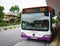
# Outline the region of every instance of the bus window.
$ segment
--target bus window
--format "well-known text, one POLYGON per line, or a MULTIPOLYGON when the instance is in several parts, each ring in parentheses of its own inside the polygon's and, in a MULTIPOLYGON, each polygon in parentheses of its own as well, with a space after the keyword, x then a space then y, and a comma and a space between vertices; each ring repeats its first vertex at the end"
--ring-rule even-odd
POLYGON ((38 13, 32 14, 34 13, 30 14, 23 14, 22 17, 22 29, 27 30, 31 30, 44 31, 48 31, 49 29, 49 16, 45 16, 45 14, 43 13, 38 13))

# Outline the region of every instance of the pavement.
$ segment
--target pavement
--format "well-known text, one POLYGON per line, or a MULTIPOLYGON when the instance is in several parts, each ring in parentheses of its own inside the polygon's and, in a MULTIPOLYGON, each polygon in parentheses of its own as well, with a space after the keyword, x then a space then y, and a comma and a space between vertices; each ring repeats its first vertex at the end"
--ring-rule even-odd
POLYGON ((60 46, 60 38, 57 45, 58 46, 60 46))

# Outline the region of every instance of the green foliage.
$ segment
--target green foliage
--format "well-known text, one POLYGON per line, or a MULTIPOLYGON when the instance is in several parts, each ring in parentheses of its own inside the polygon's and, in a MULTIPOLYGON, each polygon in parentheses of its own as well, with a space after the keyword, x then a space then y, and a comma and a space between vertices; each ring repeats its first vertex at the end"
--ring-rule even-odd
POLYGON ((17 14, 21 19, 21 14, 23 13, 19 13, 17 14))
POLYGON ((0 19, 1 21, 4 17, 5 13, 1 12, 0 13, 0 19))
POLYGON ((12 27, 9 27, 9 29, 12 29, 12 27))
POLYGON ((14 28, 16 28, 15 25, 14 28))
POLYGON ((60 22, 60 17, 59 20, 60 22))
POLYGON ((16 21, 18 22, 7 23, 8 22, 0 22, 0 26, 4 26, 11 25, 15 25, 20 24, 20 21, 16 21))
POLYGON ((52 19, 52 23, 56 22, 55 21, 55 19, 52 19))
POLYGON ((58 23, 58 18, 54 19, 53 17, 52 22, 53 23, 58 23))
POLYGON ((0 6, 0 19, 1 21, 4 17, 5 13, 3 12, 4 8, 3 6, 0 6))
POLYGON ((4 30, 7 30, 7 28, 4 28, 4 30))
POLYGON ((10 12, 15 13, 15 11, 18 15, 20 9, 19 8, 16 4, 14 7, 13 5, 10 9, 9 8, 10 12))
POLYGON ((2 6, 0 6, 0 11, 1 13, 4 9, 4 7, 2 6))
POLYGON ((1 28, 0 30, 1 32, 1 28))
POLYGON ((5 22, 0 22, 0 26, 7 26, 7 23, 5 22))

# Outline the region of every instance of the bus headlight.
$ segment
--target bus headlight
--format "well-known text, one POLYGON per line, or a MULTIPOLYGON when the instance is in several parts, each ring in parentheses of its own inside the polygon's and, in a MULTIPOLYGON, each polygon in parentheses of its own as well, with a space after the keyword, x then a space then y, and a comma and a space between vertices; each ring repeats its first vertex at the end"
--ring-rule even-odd
POLYGON ((51 35, 45 35, 42 37, 47 38, 51 38, 51 35))
POLYGON ((21 35, 27 35, 23 32, 21 32, 21 35))

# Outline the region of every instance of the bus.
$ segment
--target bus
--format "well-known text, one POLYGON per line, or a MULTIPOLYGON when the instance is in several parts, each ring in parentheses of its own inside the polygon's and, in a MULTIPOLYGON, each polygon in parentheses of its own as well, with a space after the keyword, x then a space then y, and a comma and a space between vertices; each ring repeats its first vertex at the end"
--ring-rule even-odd
POLYGON ((25 38, 30 39, 42 40, 51 41, 52 37, 53 39, 56 33, 55 29, 54 31, 53 28, 52 23, 53 25, 52 18, 53 18, 55 14, 55 10, 49 6, 43 6, 41 7, 35 7, 29 8, 25 8, 22 10, 21 21, 21 37, 25 38))

